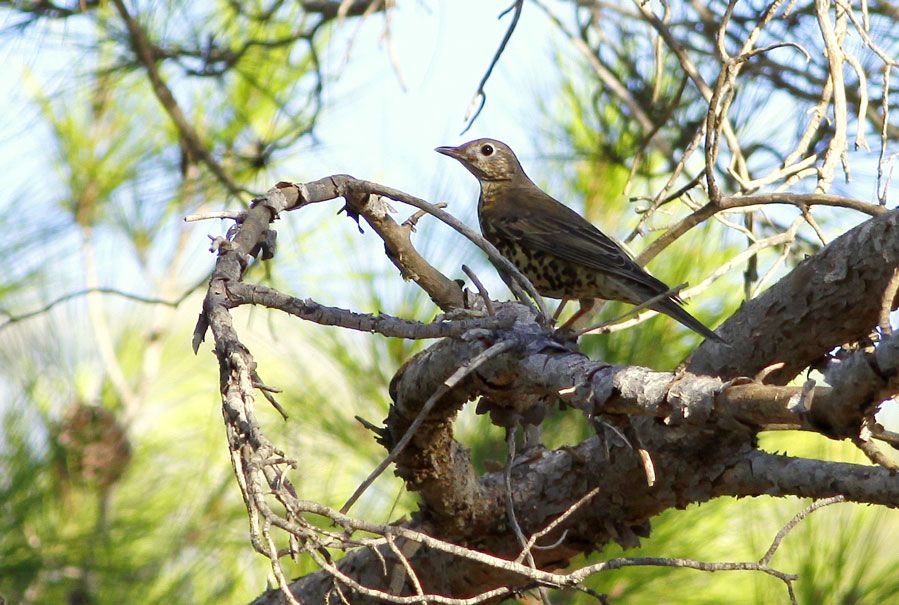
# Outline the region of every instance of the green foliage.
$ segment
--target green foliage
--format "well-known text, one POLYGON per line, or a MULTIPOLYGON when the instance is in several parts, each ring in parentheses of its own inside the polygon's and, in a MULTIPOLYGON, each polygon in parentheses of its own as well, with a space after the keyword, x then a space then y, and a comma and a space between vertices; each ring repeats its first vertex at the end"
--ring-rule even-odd
MULTIPOLYGON (((662 158, 658 151, 642 150, 643 143, 618 103, 608 103, 583 74, 584 67, 569 69, 558 102, 547 109, 554 151, 565 160, 559 168, 565 176, 571 199, 583 200, 583 212, 606 233, 622 239, 636 227, 642 207, 625 197, 627 191, 651 196, 664 185, 669 158, 662 158), (632 157, 646 153, 638 170, 632 170, 632 157)), ((894 515, 883 509, 844 504, 813 513, 786 538, 772 564, 780 570, 801 575, 794 587, 800 604, 835 603, 855 604, 890 602, 898 597, 892 550, 899 524, 894 515)), ((643 540, 639 549, 624 550, 614 545, 572 562, 572 568, 621 556, 692 558, 707 561, 756 561, 764 554, 777 531, 808 503, 797 499, 758 498, 751 500, 719 499, 682 510, 669 510, 652 520, 652 536, 643 540)), ((756 572, 725 572, 713 574, 668 567, 631 567, 600 574, 588 580, 586 585, 609 596, 613 603, 758 603, 789 602, 785 586, 779 580, 756 572)), ((657 317, 622 332, 582 338, 582 348, 589 356, 613 363, 641 365, 661 369, 674 369, 699 342, 699 337, 667 317, 657 317)), ((648 268, 667 284, 699 283, 742 249, 743 243, 726 237, 723 226, 711 220, 685 235, 655 258, 648 268)), ((744 299, 743 276, 733 270, 689 302, 688 310, 712 328, 736 310, 744 299)), ((850 444, 835 444, 815 435, 793 434, 762 434, 762 446, 796 455, 865 463, 863 458, 850 444)), ((592 428, 571 414, 557 413, 544 422, 544 441, 549 447, 575 443, 592 435, 592 428)), ((632 247, 638 250, 652 244, 655 228, 669 225, 692 210, 688 197, 664 205, 648 222, 632 247)), ((593 320, 597 323, 621 316, 631 306, 608 302, 593 320)), ((594 603, 595 598, 581 593, 553 594, 553 603, 594 603)), ((781 251, 775 248, 757 255, 760 273, 772 265, 781 251)), ((816 251, 817 243, 801 238, 791 259, 816 251)), ((665 82, 661 89, 674 94, 675 83, 665 82)))
POLYGON ((259 583, 241 581, 246 575, 245 534, 235 530, 244 515, 241 502, 232 494, 230 473, 223 467, 200 483, 190 478, 204 475, 201 468, 180 468, 171 461, 172 441, 150 445, 140 441, 123 477, 101 485, 80 479, 60 466, 60 457, 67 458, 74 450, 73 441, 59 438, 62 432, 47 416, 39 416, 19 403, 3 415, 4 444, 0 456, 4 478, 0 485, 0 495, 4 504, 0 533, 0 593, 11 602, 62 602, 84 598, 97 602, 128 602, 138 593, 143 603, 204 602, 250 596, 259 583))
MULTIPOLYGON (((172 603, 247 602, 263 588, 270 573, 269 562, 251 550, 244 506, 236 486, 220 421, 218 382, 208 341, 195 358, 188 348, 200 297, 194 296, 177 308, 119 297, 75 297, 36 317, 0 329, 0 595, 9 602, 172 603)), ((35 179, 0 203, 1 254, 7 259, 0 277, 0 308, 5 316, 18 316, 83 287, 105 287, 172 302, 209 273, 208 232, 221 229, 186 227, 180 218, 196 209, 218 209, 234 201, 170 118, 133 51, 113 2, 86 2, 77 10, 41 3, 3 3, 4 15, 18 20, 38 64, 46 36, 66 63, 51 77, 37 67, 27 72, 28 109, 47 135, 40 139, 35 179)), ((305 174, 283 174, 286 157, 302 157, 321 110, 321 82, 313 49, 314 20, 295 2, 222 2, 126 2, 156 49, 156 67, 210 155, 239 186, 253 192, 305 174)), ((254 355, 264 382, 283 390, 277 397, 290 416, 286 422, 259 397, 258 414, 270 436, 299 462, 290 479, 303 496, 337 508, 385 454, 355 415, 377 424, 387 414, 389 381, 400 365, 429 344, 313 326, 259 308, 235 311, 235 326, 254 355)), ((649 195, 659 188, 670 159, 648 150, 626 110, 602 96, 580 66, 568 74, 549 119, 567 161, 558 171, 586 215, 613 236, 624 237, 638 222, 628 195, 649 195), (645 154, 635 171, 626 160, 645 154)), ((399 279, 375 238, 328 210, 308 208, 301 218, 282 217, 277 261, 250 265, 248 277, 327 304, 429 321, 437 311, 420 289, 399 279)), ((803 574, 796 591, 802 602, 874 603, 895 600, 899 587, 885 555, 895 542, 896 521, 879 511, 845 506, 817 513, 788 539, 774 563, 803 574)), ((640 555, 752 560, 801 504, 760 499, 754 502, 717 501, 660 516, 640 555)), ((769 602, 783 600, 783 588, 776 581, 749 573, 710 576, 683 570, 649 568, 618 571, 591 579, 591 585, 622 602, 769 602)), ((585 338, 585 351, 609 362, 673 368, 697 342, 696 336, 664 316, 611 335, 585 338)), ((699 282, 738 248, 712 223, 684 237, 655 260, 650 268, 667 283, 699 282)), ((454 278, 462 261, 471 263, 487 283, 499 283, 481 256, 425 218, 413 240, 420 251, 454 278)), ((467 405, 453 427, 480 471, 494 470, 505 460, 505 433, 467 405)), ((390 522, 416 510, 417 501, 388 470, 353 508, 353 513, 377 522, 390 522)), ((690 311, 713 327, 742 302, 739 276, 721 279, 690 303, 690 311)), ((555 412, 544 423, 544 442, 553 447, 579 442, 593 433, 579 413, 555 412)), ((649 245, 655 229, 687 213, 686 198, 665 206, 649 221, 636 249, 649 245)), ((658 114, 673 102, 679 83, 667 79, 659 86, 658 114)), ((303 557, 284 569, 290 577, 314 570, 303 557)), ((610 303, 596 316, 597 321, 618 316, 629 307, 610 303)), ((609 60, 615 69, 642 69, 623 55, 609 60)), ((554 602, 589 603, 584 595, 554 595, 554 602)), ((589 557, 590 561, 622 554, 616 546, 589 557)), ((450 210, 470 220, 474 205, 450 210)), ((637 96, 651 94, 637 81, 629 84, 637 96)), ((324 28, 314 38, 319 48, 329 41, 324 28)))
MULTIPOLYGON (((190 355, 190 333, 199 299, 177 309, 116 298, 77 297, 38 317, 0 328, 3 346, 0 391, 15 395, 0 407, 3 423, 0 435, 0 595, 9 602, 200 603, 248 601, 262 589, 271 567, 249 547, 244 503, 237 492, 217 409, 216 378, 207 348, 199 358, 190 355)), ((56 22, 28 2, 4 13, 60 44, 53 77, 42 60, 26 70, 23 105, 47 131, 35 155, 41 158, 39 183, 0 204, 0 225, 9 228, 2 250, 21 262, 7 265, 0 288, 0 307, 9 316, 20 315, 71 291, 98 286, 174 301, 209 269, 205 232, 181 222, 186 211, 201 205, 226 206, 223 186, 176 129, 132 51, 113 3, 99 3, 56 22)), ((306 138, 319 111, 310 42, 302 35, 310 20, 294 2, 263 18, 261 4, 220 2, 217 6, 173 1, 150 10, 127 2, 161 59, 154 64, 212 156, 241 186, 266 188, 274 184, 266 170, 306 138)), ((347 459, 348 443, 372 443, 348 414, 332 416, 330 425, 307 411, 335 398, 310 377, 327 375, 351 394, 335 366, 348 358, 332 360, 325 375, 328 349, 304 337, 304 346, 319 360, 277 384, 298 393, 307 379, 313 396, 293 404, 292 421, 278 430, 309 447, 336 452, 332 461, 297 480, 318 495, 347 459), (299 428, 316 439, 296 436, 299 428)), ((349 478, 332 493, 345 495, 349 478)), ((362 459, 369 461, 377 451, 371 445, 362 459)), ((37 54, 42 48, 38 37, 30 47, 37 54)), ((359 461, 357 476, 368 469, 359 461)))
MULTIPOLYGON (((836 504, 814 512, 791 531, 783 541, 771 564, 777 569, 801 576, 793 587, 800 604, 837 603, 857 605, 892 602, 899 596, 899 590, 892 563, 893 546, 899 538, 899 521, 894 513, 882 508, 848 504, 836 504)), ((752 499, 719 499, 682 510, 669 510, 653 520, 651 537, 643 540, 640 549, 625 550, 611 545, 601 552, 574 562, 575 566, 622 556, 691 558, 706 561, 758 561, 769 547, 776 533, 797 513, 807 506, 808 501, 795 498, 780 499, 763 497, 752 499)), ((586 585, 609 595, 613 602, 648 604, 661 602, 684 603, 789 603, 784 583, 758 572, 722 572, 713 574, 669 567, 630 567, 593 576, 586 585)), ((761 444, 764 449, 782 451, 787 447, 789 454, 864 463, 863 457, 849 443, 834 443, 814 435, 791 432, 782 434, 763 434, 761 444)), ((593 598, 576 592, 555 596, 553 603, 594 603, 593 598)))

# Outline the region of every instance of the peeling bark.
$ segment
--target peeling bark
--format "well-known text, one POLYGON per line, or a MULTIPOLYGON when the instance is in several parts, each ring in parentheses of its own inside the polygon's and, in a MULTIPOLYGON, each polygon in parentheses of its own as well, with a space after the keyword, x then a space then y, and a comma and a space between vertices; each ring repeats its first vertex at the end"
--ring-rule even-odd
MULTIPOLYGON (((687 371, 726 379, 742 376, 753 376, 771 363, 784 362, 784 367, 772 373, 768 379, 775 384, 786 384, 802 370, 842 344, 856 342, 871 333, 878 321, 883 293, 899 261, 899 210, 894 210, 864 222, 833 241, 818 253, 802 262, 790 273, 755 299, 749 300, 717 330, 733 347, 726 352, 706 341, 686 362, 687 371)), ((898 304, 894 299, 892 309, 898 304)))
MULTIPOLYGON (((304 537, 303 504, 276 470, 286 462, 260 431, 251 410, 255 362, 234 331, 228 310, 238 304, 266 304, 312 321, 399 336, 445 337, 407 362, 395 375, 389 390, 393 402, 378 439, 394 456, 396 473, 422 498, 421 510, 399 528, 447 541, 442 548, 416 534, 400 533, 379 544, 347 553, 335 566, 293 581, 289 589, 303 602, 340 603, 333 574, 342 572, 358 586, 341 585, 342 593, 353 603, 380 602, 371 588, 395 595, 415 595, 399 552, 415 572, 425 593, 464 598, 496 589, 493 601, 533 585, 539 575, 566 568, 572 558, 613 542, 634 547, 649 531, 650 520, 661 512, 721 496, 792 495, 817 498, 839 495, 856 502, 899 507, 899 485, 894 472, 885 468, 774 456, 756 449, 756 433, 774 425, 819 432, 835 438, 854 436, 881 400, 899 394, 899 335, 885 335, 874 350, 859 349, 831 364, 826 375, 831 387, 790 387, 738 378, 781 360, 787 363, 773 380, 780 384, 837 344, 863 336, 877 321, 883 289, 899 259, 895 210, 869 220, 800 265, 760 299, 746 304, 721 330, 732 346, 707 343, 676 373, 590 361, 571 341, 547 329, 534 307, 517 303, 496 304, 496 317, 423 324, 329 308, 239 283, 248 258, 278 212, 344 194, 351 210, 375 225, 381 215, 364 194, 370 184, 340 175, 305 185, 282 184, 247 212, 235 240, 223 243, 194 341, 210 327, 216 337, 229 442, 239 480, 244 482, 252 519, 278 520, 264 502, 263 491, 274 490, 284 507, 300 512, 281 528, 304 537), (557 405, 581 412, 596 429, 596 435, 576 445, 552 451, 536 448, 518 455, 510 469, 511 491, 506 490, 504 473, 476 474, 465 446, 454 439, 453 422, 461 407, 473 401, 499 425, 536 424, 557 405), (533 536, 567 511, 571 513, 540 541, 550 547, 531 550, 536 571, 516 562, 522 544, 511 529, 507 508, 509 498, 523 536, 533 536), (415 422, 422 422, 403 450, 397 448, 415 422), (598 486, 599 491, 575 511, 571 505, 598 486), (494 556, 486 562, 446 547, 494 556)), ((439 279, 418 281, 449 308, 456 307, 456 283, 439 279)), ((403 246, 405 234, 391 227, 378 232, 389 246, 403 246)), ((281 594, 273 591, 261 596, 257 603, 280 602, 281 594)), ((346 527, 336 511, 315 511, 346 527)), ((253 545, 263 553, 267 547, 256 532, 253 545)), ((569 585, 557 573, 551 585, 569 585)), ((391 530, 364 530, 389 536, 391 530)))

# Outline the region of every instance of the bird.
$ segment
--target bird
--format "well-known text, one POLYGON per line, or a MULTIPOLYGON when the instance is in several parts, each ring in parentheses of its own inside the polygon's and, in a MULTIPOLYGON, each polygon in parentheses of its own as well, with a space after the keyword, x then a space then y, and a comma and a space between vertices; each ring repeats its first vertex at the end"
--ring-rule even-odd
POLYGON ((682 308, 683 301, 663 282, 647 272, 615 241, 575 211, 547 194, 530 180, 510 146, 495 139, 481 138, 456 146, 437 147, 435 151, 459 161, 479 182, 478 218, 483 236, 529 279, 542 296, 564 300, 579 299, 581 308, 562 328, 568 327, 591 309, 597 299, 620 301, 638 306, 658 297, 647 307, 669 316, 707 339, 723 343, 723 339, 682 308))

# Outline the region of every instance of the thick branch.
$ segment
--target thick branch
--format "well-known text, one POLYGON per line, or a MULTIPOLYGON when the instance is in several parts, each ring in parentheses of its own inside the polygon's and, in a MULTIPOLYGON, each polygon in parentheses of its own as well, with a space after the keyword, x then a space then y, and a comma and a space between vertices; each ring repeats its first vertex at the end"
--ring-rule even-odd
MULTIPOLYGON (((574 447, 530 456, 513 467, 513 497, 519 522, 528 534, 548 525, 584 492, 584 486, 602 484, 605 488, 544 538, 553 548, 537 550, 533 553, 540 570, 551 571, 567 567, 570 557, 613 540, 629 545, 637 544, 639 535, 645 535, 648 519, 664 509, 723 495, 792 495, 816 498, 850 492, 857 501, 896 506, 899 501, 899 485, 890 471, 881 468, 850 464, 800 460, 753 451, 728 461, 709 454, 704 446, 719 442, 712 436, 704 444, 676 443, 674 438, 659 450, 660 442, 649 439, 661 482, 653 488, 633 479, 641 473, 637 453, 619 445, 608 446, 604 439, 596 436, 574 447)), ((454 556, 449 549, 426 546, 413 549, 408 561, 418 575, 426 592, 452 595, 461 598, 503 586, 518 588, 531 584, 522 565, 491 565, 463 556, 454 556)), ((492 473, 480 480, 497 522, 485 531, 480 528, 467 534, 465 544, 481 552, 514 559, 519 547, 516 539, 506 526, 503 513, 502 473, 492 473)), ((367 549, 355 550, 337 564, 341 571, 367 587, 386 590, 394 574, 384 575, 379 560, 382 556, 392 570, 400 565, 386 547, 380 547, 380 556, 367 549)), ((338 603, 327 596, 334 583, 328 572, 318 572, 299 579, 291 585, 291 592, 304 602, 338 603)), ((419 518, 403 527, 442 537, 426 518, 419 518)), ((379 602, 350 592, 353 604, 379 602)), ((270 591, 255 603, 275 603, 276 592, 270 591)), ((392 586, 410 595, 408 583, 392 586)))
POLYGON ((792 496, 818 498, 850 494, 853 501, 884 505, 896 508, 899 504, 899 482, 894 471, 879 467, 845 463, 804 459, 772 454, 758 450, 751 453, 745 461, 728 469, 721 477, 714 490, 718 495, 739 496, 792 496))
POLYGON ((741 376, 752 376, 776 361, 785 364, 768 379, 775 384, 785 384, 799 372, 841 344, 855 342, 869 334, 878 323, 882 294, 899 262, 899 211, 893 210, 863 223, 836 239, 818 253, 802 262, 789 274, 758 297, 747 302, 717 330, 731 345, 732 349, 723 355, 720 347, 705 343, 686 361, 686 368, 693 373, 711 375, 726 379, 741 376))

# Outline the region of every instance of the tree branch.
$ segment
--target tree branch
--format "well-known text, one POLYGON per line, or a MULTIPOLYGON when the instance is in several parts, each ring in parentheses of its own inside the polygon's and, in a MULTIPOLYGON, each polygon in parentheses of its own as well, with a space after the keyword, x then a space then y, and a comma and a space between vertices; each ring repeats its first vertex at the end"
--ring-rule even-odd
POLYGON ((893 210, 865 222, 837 238, 815 255, 806 259, 790 273, 758 297, 748 301, 717 330, 733 347, 725 356, 717 347, 704 343, 685 363, 690 372, 728 378, 753 375, 774 362, 783 362, 784 366, 773 374, 771 380, 777 384, 785 384, 804 368, 815 362, 840 344, 855 342, 869 334, 877 324, 880 316, 882 295, 899 263, 899 210, 893 210))

